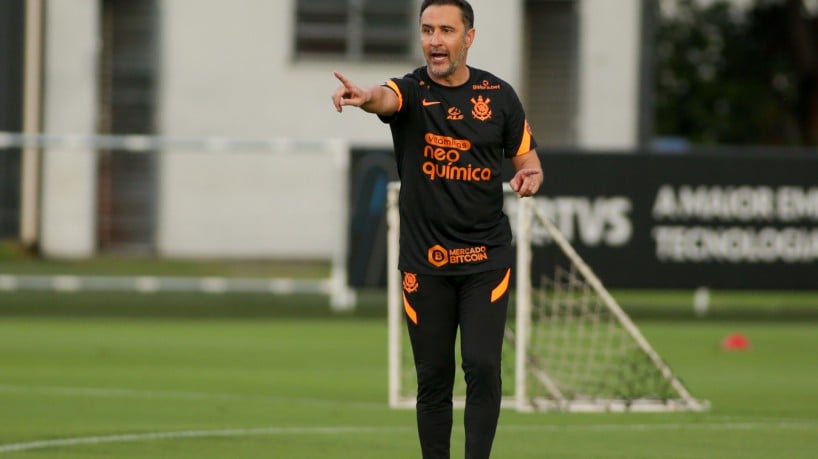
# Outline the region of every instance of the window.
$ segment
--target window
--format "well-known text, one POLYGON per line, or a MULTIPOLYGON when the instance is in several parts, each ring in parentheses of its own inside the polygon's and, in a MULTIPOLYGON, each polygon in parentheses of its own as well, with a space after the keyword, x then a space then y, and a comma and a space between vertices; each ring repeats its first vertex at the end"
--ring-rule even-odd
POLYGON ((526 50, 525 58, 528 65, 526 70, 525 101, 528 118, 538 143, 541 147, 557 147, 576 146, 578 134, 577 124, 579 97, 578 85, 579 77, 579 41, 580 25, 578 7, 578 0, 562 1, 540 0, 527 0, 525 4, 526 50))
POLYGON ((415 2, 411 0, 297 0, 295 50, 296 56, 301 57, 334 55, 354 60, 369 60, 387 58, 406 58, 410 57, 414 20, 415 2))
MULTIPOLYGON (((99 79, 99 132, 103 134, 154 134, 157 108, 157 89, 160 0, 123 1, 119 0, 102 0, 101 21, 102 42, 99 79)), ((159 168, 158 155, 111 150, 100 150, 98 162, 97 211, 97 241, 99 250, 104 253, 152 253, 156 243, 159 168)))

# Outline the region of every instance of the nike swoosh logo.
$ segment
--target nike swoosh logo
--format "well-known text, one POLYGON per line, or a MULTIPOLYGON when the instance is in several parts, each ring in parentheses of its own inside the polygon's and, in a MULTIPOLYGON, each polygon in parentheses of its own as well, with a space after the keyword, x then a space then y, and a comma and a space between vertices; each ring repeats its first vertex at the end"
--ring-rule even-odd
POLYGON ((422 100, 422 105, 425 106, 429 106, 439 104, 441 103, 438 101, 428 101, 425 99, 422 100))

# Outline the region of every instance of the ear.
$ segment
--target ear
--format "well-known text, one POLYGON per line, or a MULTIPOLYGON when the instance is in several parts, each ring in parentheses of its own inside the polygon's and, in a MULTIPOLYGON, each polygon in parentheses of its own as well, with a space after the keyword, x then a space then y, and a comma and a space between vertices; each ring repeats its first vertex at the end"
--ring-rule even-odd
POLYGON ((466 37, 466 48, 470 48, 473 42, 475 37, 476 31, 473 27, 467 32, 466 37))

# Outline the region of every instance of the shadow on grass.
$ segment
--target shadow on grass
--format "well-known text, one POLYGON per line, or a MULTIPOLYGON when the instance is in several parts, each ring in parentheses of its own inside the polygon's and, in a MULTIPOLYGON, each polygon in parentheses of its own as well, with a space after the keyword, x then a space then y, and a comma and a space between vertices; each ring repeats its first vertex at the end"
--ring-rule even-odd
POLYGON ((382 293, 360 292, 357 306, 351 311, 335 311, 330 307, 328 297, 324 295, 295 294, 291 295, 253 294, 154 293, 150 294, 94 292, 70 293, 38 292, 0 292, 0 316, 81 317, 123 317, 211 319, 281 318, 372 319, 386 318, 386 296, 382 293))

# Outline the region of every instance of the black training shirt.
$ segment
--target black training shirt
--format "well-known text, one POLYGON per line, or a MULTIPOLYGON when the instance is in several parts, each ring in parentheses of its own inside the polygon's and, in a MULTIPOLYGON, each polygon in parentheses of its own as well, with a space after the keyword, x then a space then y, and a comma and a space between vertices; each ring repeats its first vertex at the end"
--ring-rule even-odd
POLYGON ((449 87, 437 84, 428 77, 426 67, 421 67, 401 78, 393 78, 386 83, 399 97, 399 110, 391 117, 381 117, 391 128, 401 186, 400 199, 400 246, 399 269, 413 273, 455 275, 510 267, 512 259, 510 227, 507 216, 502 212, 503 202, 501 167, 503 159, 526 153, 536 147, 521 104, 513 88, 507 83, 488 72, 470 67, 470 80, 461 86, 449 87))

